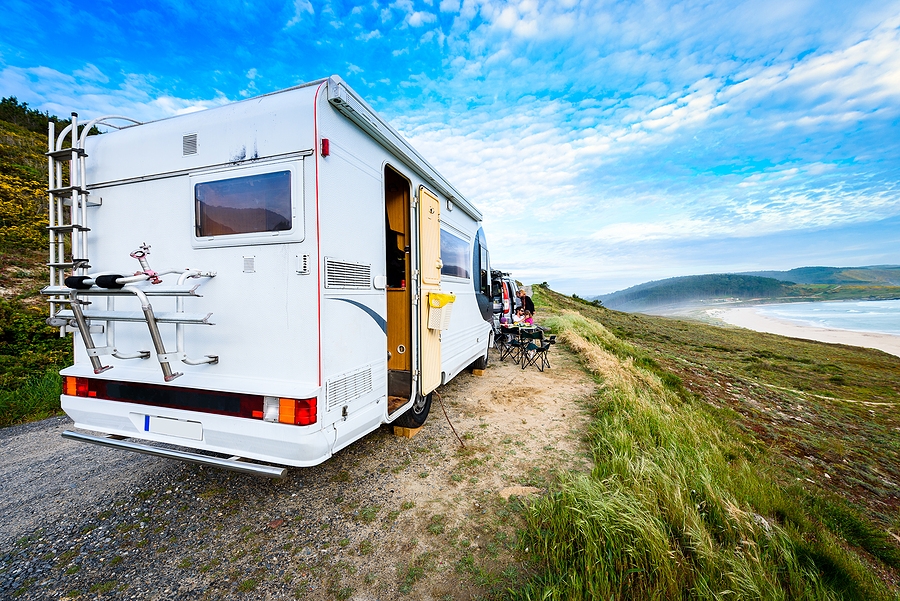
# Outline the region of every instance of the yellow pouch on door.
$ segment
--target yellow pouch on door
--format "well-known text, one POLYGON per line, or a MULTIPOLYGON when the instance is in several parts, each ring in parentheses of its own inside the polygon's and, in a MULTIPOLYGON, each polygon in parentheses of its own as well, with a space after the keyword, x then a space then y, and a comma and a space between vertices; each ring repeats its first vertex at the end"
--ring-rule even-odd
POLYGON ((435 330, 445 330, 449 328, 450 316, 456 296, 452 293, 430 292, 428 296, 428 305, 429 309, 428 320, 428 328, 435 330))

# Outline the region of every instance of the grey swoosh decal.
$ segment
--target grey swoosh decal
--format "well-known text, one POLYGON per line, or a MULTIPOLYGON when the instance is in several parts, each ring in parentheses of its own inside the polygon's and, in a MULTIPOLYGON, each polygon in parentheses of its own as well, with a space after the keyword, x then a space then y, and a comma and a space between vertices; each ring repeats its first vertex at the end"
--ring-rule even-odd
POLYGON ((386 319, 381 316, 375 311, 369 307, 363 304, 353 300, 342 298, 333 298, 330 300, 337 300, 349 303, 361 309, 371 317, 386 335, 386 319))

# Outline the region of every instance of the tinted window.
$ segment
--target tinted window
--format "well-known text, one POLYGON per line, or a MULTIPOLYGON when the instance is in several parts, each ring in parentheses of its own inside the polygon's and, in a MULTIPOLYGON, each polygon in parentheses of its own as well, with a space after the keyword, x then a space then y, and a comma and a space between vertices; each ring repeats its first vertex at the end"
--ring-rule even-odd
POLYGON ((462 239, 442 229, 440 233, 441 259, 442 263, 441 274, 443 275, 464 278, 469 278, 468 266, 469 262, 469 243, 462 239))
POLYGON ((480 227, 476 235, 473 253, 473 272, 475 276, 473 279, 473 284, 476 291, 481 293, 487 296, 491 296, 489 254, 487 248, 486 239, 483 231, 480 227))
POLYGON ((290 230, 292 226, 291 195, 291 171, 280 171, 271 173, 207 182, 196 184, 194 190, 196 209, 196 231, 198 237, 290 230))

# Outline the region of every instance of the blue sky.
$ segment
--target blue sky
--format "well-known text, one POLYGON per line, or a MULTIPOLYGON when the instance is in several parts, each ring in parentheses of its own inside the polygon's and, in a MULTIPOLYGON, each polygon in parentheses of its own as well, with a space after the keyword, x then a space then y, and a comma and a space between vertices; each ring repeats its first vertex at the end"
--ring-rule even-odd
POLYGON ((548 281, 556 290, 587 295, 609 292, 649 280, 688 274, 790 268, 808 265, 900 264, 900 1, 627 2, 447 0, 346 3, 310 0, 155 2, 0 0, 0 93, 60 115, 126 114, 145 120, 210 107, 334 74, 342 76, 403 134, 483 212, 493 263, 527 282, 548 281))

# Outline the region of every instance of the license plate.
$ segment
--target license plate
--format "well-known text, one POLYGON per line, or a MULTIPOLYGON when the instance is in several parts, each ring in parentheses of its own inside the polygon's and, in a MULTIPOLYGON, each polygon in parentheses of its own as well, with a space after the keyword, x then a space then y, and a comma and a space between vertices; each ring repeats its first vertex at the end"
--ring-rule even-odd
POLYGON ((144 415, 144 431, 152 433, 165 435, 195 440, 202 440, 203 429, 201 422, 189 421, 157 416, 144 415))

